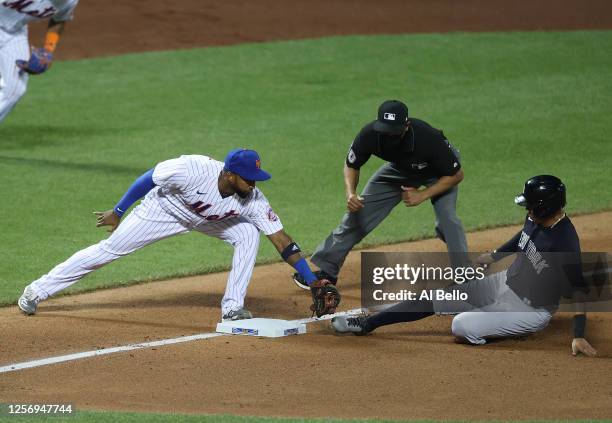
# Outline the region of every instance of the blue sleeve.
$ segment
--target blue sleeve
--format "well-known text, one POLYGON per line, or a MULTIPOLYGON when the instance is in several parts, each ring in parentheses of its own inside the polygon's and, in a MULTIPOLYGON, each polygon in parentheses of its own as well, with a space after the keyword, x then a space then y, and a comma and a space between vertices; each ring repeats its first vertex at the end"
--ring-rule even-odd
POLYGON ((142 175, 133 183, 114 208, 114 211, 117 216, 122 217, 125 212, 138 200, 146 195, 151 189, 155 187, 152 177, 154 169, 150 169, 142 175))
POLYGON ((293 266, 304 279, 309 286, 318 279, 311 270, 306 261, 302 256, 293 266))

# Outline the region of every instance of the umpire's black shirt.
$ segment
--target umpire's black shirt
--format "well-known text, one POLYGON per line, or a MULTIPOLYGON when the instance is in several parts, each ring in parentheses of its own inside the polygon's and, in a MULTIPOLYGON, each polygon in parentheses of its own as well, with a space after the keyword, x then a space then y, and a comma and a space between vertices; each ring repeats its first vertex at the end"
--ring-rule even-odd
POLYGON ((377 132, 373 128, 374 121, 365 126, 359 133, 351 146, 346 159, 346 166, 359 170, 362 165, 366 163, 372 154, 382 159, 392 163, 398 168, 419 180, 425 180, 454 175, 461 167, 459 161, 442 131, 434 128, 422 120, 410 118, 411 123, 407 131, 402 138, 377 132))

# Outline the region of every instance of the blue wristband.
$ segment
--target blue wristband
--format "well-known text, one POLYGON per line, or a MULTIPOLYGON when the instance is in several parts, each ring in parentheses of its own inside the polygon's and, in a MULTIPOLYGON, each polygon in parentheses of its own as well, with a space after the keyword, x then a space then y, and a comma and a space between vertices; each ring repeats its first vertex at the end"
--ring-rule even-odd
POLYGON ((146 195, 151 189, 155 187, 152 177, 154 169, 150 169, 142 175, 133 183, 114 208, 114 211, 117 216, 122 217, 125 212, 138 200, 146 195))
POLYGON ((311 270, 308 264, 304 258, 300 258, 293 266, 304 279, 308 285, 317 280, 317 278, 311 270))

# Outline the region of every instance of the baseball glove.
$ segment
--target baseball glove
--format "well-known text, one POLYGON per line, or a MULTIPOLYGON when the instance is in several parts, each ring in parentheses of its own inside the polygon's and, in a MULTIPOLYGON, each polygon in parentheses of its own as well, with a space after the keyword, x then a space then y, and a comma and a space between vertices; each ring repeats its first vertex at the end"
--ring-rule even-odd
POLYGON ((318 318, 326 314, 331 314, 335 313, 336 309, 340 302, 341 298, 340 294, 332 282, 326 279, 322 279, 312 283, 310 287, 313 300, 313 304, 310 307, 311 310, 318 318))
POLYGON ((40 74, 48 70, 51 65, 53 60, 53 56, 51 52, 43 48, 35 48, 31 50, 31 55, 28 61, 20 60, 16 60, 16 65, 24 72, 31 74, 40 74))

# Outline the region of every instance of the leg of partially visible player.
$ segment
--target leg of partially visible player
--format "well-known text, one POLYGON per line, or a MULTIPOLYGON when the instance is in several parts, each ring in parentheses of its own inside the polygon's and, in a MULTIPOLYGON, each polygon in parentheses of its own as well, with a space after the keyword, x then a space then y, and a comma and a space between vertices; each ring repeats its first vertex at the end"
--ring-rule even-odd
POLYGON ((7 34, 0 29, 0 79, 2 86, 0 86, 0 123, 7 116, 25 93, 27 88, 28 78, 28 74, 21 72, 14 62, 19 59, 26 60, 30 57, 26 26, 19 34, 7 34))

